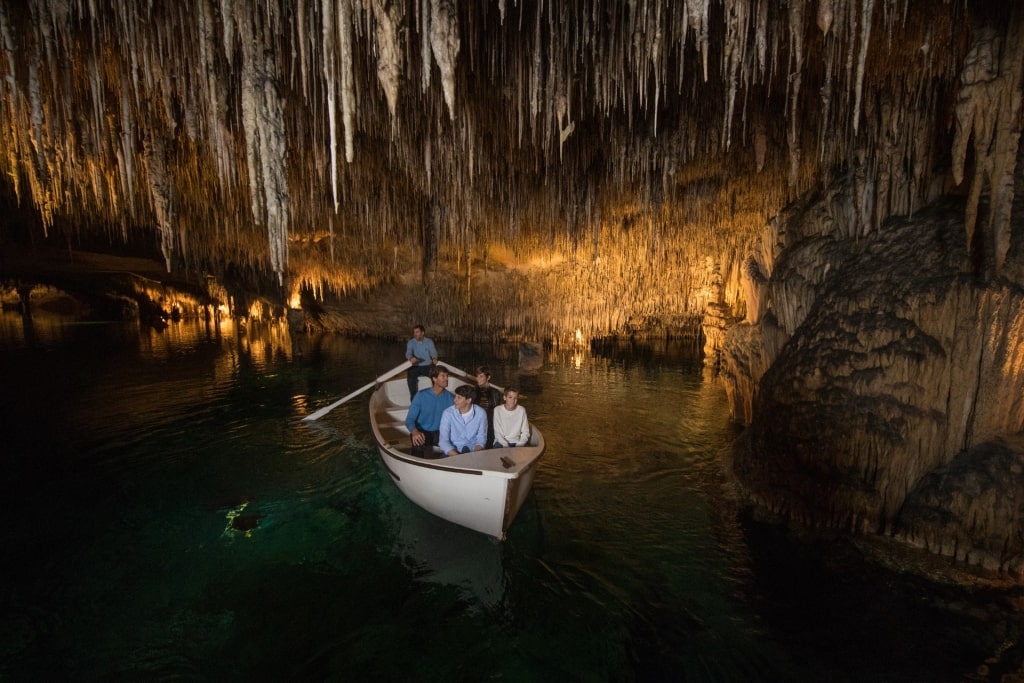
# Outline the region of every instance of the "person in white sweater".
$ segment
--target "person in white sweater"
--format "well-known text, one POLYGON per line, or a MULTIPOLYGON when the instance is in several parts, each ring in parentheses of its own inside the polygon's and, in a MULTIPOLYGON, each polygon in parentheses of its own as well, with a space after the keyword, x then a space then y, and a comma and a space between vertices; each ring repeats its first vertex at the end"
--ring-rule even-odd
POLYGON ((495 407, 493 412, 494 448, 526 445, 530 437, 530 427, 525 409, 518 404, 519 393, 515 388, 509 387, 504 390, 504 401, 502 405, 495 407))

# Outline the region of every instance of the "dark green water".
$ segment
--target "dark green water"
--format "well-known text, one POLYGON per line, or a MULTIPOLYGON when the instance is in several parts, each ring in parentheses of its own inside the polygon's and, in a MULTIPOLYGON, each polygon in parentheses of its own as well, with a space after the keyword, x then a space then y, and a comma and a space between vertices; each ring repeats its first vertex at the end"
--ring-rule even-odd
POLYGON ((960 681, 997 650, 1007 630, 986 611, 860 562, 840 544, 791 545, 780 532, 748 522, 735 503, 727 466, 728 446, 739 432, 729 421, 723 389, 703 369, 694 349, 675 345, 551 351, 536 374, 520 374, 517 348, 439 344, 442 357, 460 368, 489 363, 497 383, 521 386, 522 402, 548 440, 532 494, 503 544, 432 517, 403 498, 378 461, 367 424, 365 395, 312 424, 298 420, 401 362, 404 345, 327 337, 304 339, 296 347, 278 330, 254 329, 247 334, 183 322, 158 333, 131 326, 39 324, 26 332, 18 315, 0 316, 3 440, 0 620, 0 680, 435 681, 960 681))

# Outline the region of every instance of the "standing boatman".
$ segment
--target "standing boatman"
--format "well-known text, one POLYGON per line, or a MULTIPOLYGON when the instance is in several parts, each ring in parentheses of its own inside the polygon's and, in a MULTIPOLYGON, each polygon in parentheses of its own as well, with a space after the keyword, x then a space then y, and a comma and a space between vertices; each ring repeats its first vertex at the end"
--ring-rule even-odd
POLYGON ((425 329, 422 324, 418 324, 413 327, 413 336, 407 343, 405 356, 412 364, 407 373, 407 378, 411 401, 417 392, 420 376, 428 376, 431 366, 438 362, 438 354, 433 341, 425 335, 425 329))

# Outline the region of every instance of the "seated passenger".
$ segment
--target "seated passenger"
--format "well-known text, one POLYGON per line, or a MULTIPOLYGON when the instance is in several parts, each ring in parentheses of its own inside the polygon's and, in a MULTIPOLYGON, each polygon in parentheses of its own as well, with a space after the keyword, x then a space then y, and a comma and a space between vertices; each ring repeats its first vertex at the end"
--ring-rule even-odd
POLYGON ((530 437, 530 427, 525 409, 518 404, 518 391, 512 387, 507 387, 504 393, 504 404, 495 408, 493 416, 494 439, 493 448, 528 445, 530 437))
POLYGON ((448 456, 485 449, 487 434, 487 413, 481 408, 473 404, 475 388, 466 384, 455 389, 454 405, 446 409, 441 417, 439 438, 442 451, 448 456))
POLYGON ((448 369, 441 365, 431 365, 428 373, 433 386, 421 390, 415 394, 406 417, 405 423, 410 433, 412 446, 412 454, 418 457, 433 457, 433 447, 439 444, 440 426, 443 412, 454 404, 454 395, 447 389, 449 378, 448 369))
POLYGON ((488 434, 486 447, 491 448, 493 444, 493 431, 492 418, 494 409, 502 404, 502 395, 499 389, 490 384, 491 373, 489 367, 481 365, 476 367, 474 374, 477 383, 475 395, 475 404, 485 410, 488 416, 488 434))

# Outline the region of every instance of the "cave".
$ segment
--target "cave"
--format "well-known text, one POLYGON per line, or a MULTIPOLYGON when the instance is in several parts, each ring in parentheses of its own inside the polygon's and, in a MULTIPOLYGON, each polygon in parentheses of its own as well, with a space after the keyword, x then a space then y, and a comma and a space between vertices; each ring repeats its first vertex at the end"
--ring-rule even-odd
POLYGON ((284 321, 295 332, 401 338, 421 319, 438 339, 570 344, 577 339, 697 339, 744 430, 734 469, 750 500, 766 513, 806 526, 877 536, 1019 581, 1024 574, 1024 262, 1020 197, 1024 9, 1005 0, 567 0, 563 2, 415 0, 117 3, 64 0, 0 1, 0 205, 0 278, 4 306, 28 308, 57 289, 95 314, 133 316, 156 326, 177 315, 284 321), (110 272, 100 291, 80 273, 110 272))

